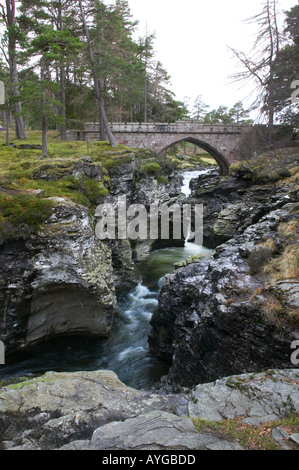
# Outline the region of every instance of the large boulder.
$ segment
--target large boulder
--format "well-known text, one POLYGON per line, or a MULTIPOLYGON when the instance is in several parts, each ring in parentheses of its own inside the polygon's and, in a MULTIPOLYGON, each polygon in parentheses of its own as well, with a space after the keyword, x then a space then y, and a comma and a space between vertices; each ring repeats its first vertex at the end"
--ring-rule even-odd
MULTIPOLYGON (((270 370, 260 374, 245 374, 225 378, 215 382, 196 386, 190 394, 163 395, 152 392, 132 389, 121 382, 113 372, 103 371, 64 373, 49 372, 40 377, 19 379, 0 388, 0 450, 131 450, 166 450, 171 456, 174 450, 242 450, 237 438, 212 429, 213 422, 229 419, 236 419, 244 425, 256 426, 261 424, 276 422, 297 413, 299 409, 299 375, 298 370, 270 370), (199 431, 196 425, 199 420, 203 425, 199 431)), ((288 447, 288 441, 284 440, 284 446, 288 447)))
POLYGON ((0 390, 0 440, 3 448, 15 448, 20 446, 24 448, 43 449, 59 448, 73 441, 82 440, 90 440, 94 431, 106 424, 114 421, 120 423, 126 419, 135 417, 158 409, 179 416, 185 415, 187 411, 188 399, 183 396, 172 395, 166 396, 152 394, 148 392, 135 390, 123 384, 113 372, 105 371, 83 372, 61 373, 49 372, 40 377, 6 386, 0 390))
POLYGON ((257 374, 245 374, 223 378, 218 380, 214 383, 198 384, 192 392, 192 398, 189 404, 189 415, 195 418, 211 421, 221 421, 224 419, 232 419, 242 417, 243 424, 250 424, 256 426, 260 424, 278 420, 288 416, 293 413, 298 413, 299 409, 299 369, 287 369, 283 370, 271 370, 257 374))

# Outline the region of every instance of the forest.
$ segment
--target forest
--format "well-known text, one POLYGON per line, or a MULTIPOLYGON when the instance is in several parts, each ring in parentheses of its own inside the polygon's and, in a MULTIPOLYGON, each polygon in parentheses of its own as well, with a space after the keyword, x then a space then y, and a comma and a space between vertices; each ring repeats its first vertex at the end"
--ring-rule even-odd
MULTIPOLYGON (((112 147, 116 144, 109 130, 109 122, 173 122, 184 119, 197 119, 205 123, 240 124, 253 122, 247 109, 239 101, 231 109, 221 104, 218 109, 210 110, 208 104, 204 103, 200 92, 194 103, 177 101, 171 89, 171 78, 161 62, 156 58, 154 33, 148 33, 143 37, 137 37, 138 22, 132 17, 127 0, 116 0, 112 6, 98 0, 24 0, 17 3, 13 0, 6 0, 0 3, 1 39, 0 79, 5 83, 5 105, 1 107, 3 128, 9 122, 17 139, 26 138, 26 129, 42 130, 45 137, 47 129, 58 129, 62 140, 66 140, 67 129, 81 129, 85 122, 101 122, 101 140, 110 140, 112 147)), ((277 25, 276 0, 267 0, 261 13, 250 20, 257 24, 258 31, 252 58, 235 49, 231 49, 240 66, 234 80, 254 80, 257 99, 251 109, 258 108, 265 116, 269 128, 278 122, 298 128, 298 94, 296 89, 299 57, 299 5, 284 13, 285 19, 283 30, 279 30, 277 25)))

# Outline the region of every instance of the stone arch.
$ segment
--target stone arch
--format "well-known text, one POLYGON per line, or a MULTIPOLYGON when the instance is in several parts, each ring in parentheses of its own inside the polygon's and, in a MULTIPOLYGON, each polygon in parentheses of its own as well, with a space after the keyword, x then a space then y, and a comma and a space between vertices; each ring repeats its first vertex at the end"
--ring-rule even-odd
POLYGON ((220 168, 220 175, 224 176, 229 174, 229 168, 230 164, 223 154, 210 144, 199 139, 191 136, 186 136, 182 138, 177 139, 172 142, 167 144, 163 149, 158 152, 161 153, 167 150, 174 145, 184 141, 194 144, 198 146, 209 153, 216 161, 220 168))

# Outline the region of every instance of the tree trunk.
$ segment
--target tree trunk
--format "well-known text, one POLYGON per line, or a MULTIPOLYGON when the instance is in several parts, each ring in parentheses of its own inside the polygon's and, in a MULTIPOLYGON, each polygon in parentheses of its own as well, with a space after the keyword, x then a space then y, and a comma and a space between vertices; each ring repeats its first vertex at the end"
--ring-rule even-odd
POLYGON ((6 112, 6 145, 9 146, 10 144, 9 132, 10 118, 10 109, 8 105, 6 112))
POLYGON ((147 120, 147 84, 145 79, 144 88, 144 121, 146 124, 147 120))
POLYGON ((43 116, 42 119, 42 153, 41 158, 48 158, 47 138, 47 120, 46 116, 43 116))
POLYGON ((92 46, 84 12, 81 0, 79 0, 79 4, 83 23, 84 28, 89 50, 90 61, 91 63, 92 73, 94 81, 95 91, 98 103, 100 115, 100 128, 102 122, 106 132, 109 140, 112 147, 117 147, 117 144, 113 134, 111 131, 109 123, 107 118, 103 100, 101 94, 101 90, 99 80, 97 76, 96 69, 94 54, 92 46))
POLYGON ((270 145, 274 145, 274 118, 275 114, 274 107, 273 84, 273 80, 274 79, 270 78, 269 88, 268 107, 268 119, 269 139, 269 143, 270 145))
POLYGON ((8 97, 7 85, 5 82, 5 94, 6 108, 4 112, 3 110, 3 119, 5 116, 6 124, 6 145, 9 146, 10 144, 9 128, 10 124, 10 107, 8 97))
MULTIPOLYGON (((46 108, 46 104, 45 89, 43 84, 42 108, 42 153, 41 158, 48 158, 47 137, 47 123, 46 108)), ((42 84, 45 79, 45 61, 44 57, 42 57, 41 62, 41 80, 42 84)))
POLYGON ((60 94, 61 110, 61 114, 63 121, 63 123, 60 129, 61 136, 61 140, 67 140, 66 123, 66 92, 65 67, 63 61, 62 62, 60 68, 60 94))
MULTIPOLYGON (((60 128, 60 137, 62 141, 67 140, 66 125, 66 73, 64 60, 63 57, 60 61, 59 73, 60 95, 60 99, 61 105, 60 109, 63 122, 60 128)), ((57 4, 57 11, 58 9, 57 18, 57 29, 62 32, 63 26, 63 19, 62 21, 63 13, 63 6, 61 0, 59 0, 57 4)))
POLYGON ((6 20, 8 29, 8 51, 10 74, 11 81, 12 87, 11 95, 14 100, 14 113, 16 128, 16 139, 22 139, 26 138, 25 131, 23 116, 21 114, 22 108, 21 101, 16 99, 20 95, 18 87, 18 74, 16 56, 16 41, 14 37, 14 32, 11 28, 13 27, 15 20, 15 3, 10 0, 6 0, 7 14, 6 20))
POLYGON ((268 92, 268 121, 269 133, 269 144, 272 145, 274 144, 274 118, 275 114, 274 103, 274 63, 275 57, 279 51, 279 33, 277 25, 276 16, 276 0, 274 0, 273 5, 274 10, 272 14, 274 15, 275 22, 274 23, 274 30, 272 25, 271 16, 271 5, 269 0, 267 0, 267 17, 269 33, 270 43, 269 71, 268 92))

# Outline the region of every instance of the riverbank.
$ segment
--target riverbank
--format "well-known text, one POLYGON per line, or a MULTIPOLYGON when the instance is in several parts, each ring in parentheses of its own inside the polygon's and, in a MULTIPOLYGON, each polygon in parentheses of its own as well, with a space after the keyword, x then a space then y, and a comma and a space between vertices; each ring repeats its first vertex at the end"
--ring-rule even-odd
POLYGON ((131 451, 134 457, 136 450, 184 451, 209 450, 298 450, 298 411, 299 377, 298 370, 278 371, 273 370, 260 374, 250 374, 227 378, 198 387, 190 394, 164 395, 135 390, 124 385, 114 373, 108 371, 82 372, 67 374, 50 372, 38 378, 9 385, 0 390, 0 449, 5 450, 104 450, 131 451))
POLYGON ((0 335, 7 347, 7 370, 0 394, 0 418, 3 448, 91 448, 131 449, 134 443, 122 437, 130 435, 140 449, 171 449, 170 441, 180 443, 187 434, 190 438, 184 445, 186 449, 230 449, 263 447, 260 441, 253 446, 227 434, 213 423, 224 418, 223 426, 232 424, 240 431, 246 425, 267 433, 272 445, 283 447, 286 441, 277 441, 278 427, 288 434, 288 448, 296 445, 289 437, 296 432, 298 408, 298 370, 292 360, 296 360, 296 348, 291 347, 298 338, 298 178, 296 165, 283 175, 261 183, 256 167, 237 166, 229 177, 221 177, 215 172, 199 174, 187 184, 170 162, 154 162, 148 153, 122 149, 121 155, 79 156, 62 161, 55 156, 47 162, 40 160, 26 148, 26 157, 18 159, 16 152, 10 165, 2 161, 2 225, 0 286, 1 290, 1 312, 0 335), (186 242, 184 238, 174 242, 164 240, 122 241, 99 241, 94 234, 96 205, 104 201, 111 203, 125 193, 129 204, 142 203, 146 208, 155 203, 203 203, 205 249, 186 242), (119 377, 109 370, 113 363, 119 377), (17 428, 21 411, 22 429, 17 428), (154 433, 155 443, 146 441, 154 433), (39 206, 38 219, 32 218, 39 206), (225 408, 222 398, 227 396, 225 408))

